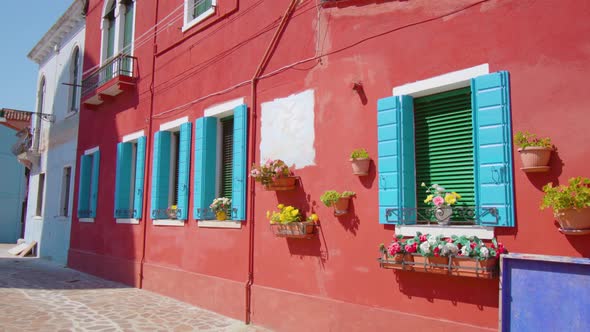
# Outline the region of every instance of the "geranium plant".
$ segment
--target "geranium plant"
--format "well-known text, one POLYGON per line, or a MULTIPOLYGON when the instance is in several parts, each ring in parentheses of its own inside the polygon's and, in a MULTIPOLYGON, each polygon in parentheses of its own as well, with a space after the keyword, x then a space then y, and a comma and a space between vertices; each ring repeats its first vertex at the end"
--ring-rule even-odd
POLYGON ((303 220, 303 217, 299 209, 297 209, 292 206, 286 206, 283 204, 278 204, 277 207, 278 211, 267 211, 266 216, 271 224, 285 224, 304 221, 317 222, 319 218, 315 213, 310 215, 306 220, 303 220))
POLYGON ((326 207, 330 207, 334 205, 341 198, 349 198, 355 195, 355 192, 351 191, 345 191, 341 193, 338 192, 333 190, 329 190, 325 192, 320 196, 320 199, 324 204, 326 207))
POLYGON ((351 152, 350 159, 354 160, 363 159, 369 159, 369 155, 367 151, 363 148, 360 148, 356 149, 351 152))
POLYGON ((259 182, 264 185, 268 185, 278 178, 291 176, 292 174, 288 166, 283 161, 279 159, 275 160, 269 159, 264 164, 258 165, 253 164, 250 176, 254 178, 256 182, 259 182))
POLYGON ((540 207, 543 209, 551 207, 555 211, 573 208, 576 209, 581 209, 590 207, 590 179, 583 177, 573 177, 568 180, 568 185, 562 185, 554 187, 552 182, 544 185, 543 190, 545 193, 540 207))
POLYGON ((523 131, 518 131, 514 136, 514 144, 520 148, 533 147, 537 147, 552 148, 551 140, 549 137, 541 138, 537 137, 537 136, 526 131, 522 132, 523 131))
POLYGON ((424 202, 425 203, 432 205, 435 207, 450 206, 455 205, 459 199, 463 198, 458 193, 452 192, 448 193, 445 188, 437 184, 434 184, 428 187, 423 183, 420 185, 423 187, 427 187, 426 192, 428 194, 424 202))
POLYGON ((223 218, 230 215, 231 209, 231 203, 232 203, 231 199, 225 197, 221 197, 213 200, 209 207, 216 215, 223 213, 223 218))

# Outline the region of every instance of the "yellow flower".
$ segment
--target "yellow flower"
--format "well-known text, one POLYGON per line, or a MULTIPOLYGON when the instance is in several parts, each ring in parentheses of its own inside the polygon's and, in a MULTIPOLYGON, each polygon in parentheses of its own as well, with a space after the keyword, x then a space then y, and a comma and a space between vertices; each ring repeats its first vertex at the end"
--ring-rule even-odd
POLYGON ((426 185, 423 181, 421 184, 422 187, 426 187, 426 185))
POLYGON ((270 224, 275 224, 275 221, 271 219, 270 222, 270 224))
POLYGON ((319 219, 317 215, 316 214, 312 214, 309 218, 311 220, 315 222, 316 221, 319 219))
POLYGON ((433 195, 431 194, 429 195, 428 195, 426 199, 425 198, 424 203, 428 203, 432 201, 433 197, 433 195))
POLYGON ((285 215, 283 214, 282 213, 279 217, 280 221, 283 222, 285 221, 285 215))
POLYGON ((462 198, 461 195, 455 192, 452 192, 452 193, 456 198, 458 200, 462 198))
POLYGON ((284 204, 280 204, 276 207, 279 209, 283 209, 284 208, 284 204))
POLYGON ((455 195, 446 193, 448 194, 445 195, 445 202, 449 205, 455 204, 457 200, 455 195))
POLYGON ((270 211, 267 211, 266 214, 267 219, 270 219, 271 213, 270 215, 270 211))
POLYGON ((294 217, 295 217, 299 214, 299 210, 297 209, 295 209, 291 211, 291 215, 294 217))
POLYGON ((288 206, 284 209, 287 211, 291 211, 294 210, 294 207, 292 206, 288 206))

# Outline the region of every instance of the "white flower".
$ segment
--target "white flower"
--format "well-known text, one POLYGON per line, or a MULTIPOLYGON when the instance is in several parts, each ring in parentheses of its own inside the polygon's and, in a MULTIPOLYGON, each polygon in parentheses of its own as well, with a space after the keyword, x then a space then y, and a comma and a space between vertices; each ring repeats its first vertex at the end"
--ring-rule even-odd
POLYGON ((455 244, 451 243, 446 243, 444 248, 445 250, 445 251, 449 252, 454 255, 457 254, 459 249, 458 248, 455 244))
POLYGON ((430 235, 427 240, 430 245, 433 246, 435 245, 437 241, 436 236, 432 235, 430 235))
POLYGON ((466 256, 470 255, 469 254, 468 246, 463 246, 460 251, 461 253, 461 255, 466 256))
POLYGON ((480 257, 484 258, 488 258, 489 256, 489 251, 487 247, 482 247, 480 250, 480 257))
POLYGON ((430 245, 427 240, 424 242, 420 244, 420 249, 422 253, 426 254, 430 253, 430 245))

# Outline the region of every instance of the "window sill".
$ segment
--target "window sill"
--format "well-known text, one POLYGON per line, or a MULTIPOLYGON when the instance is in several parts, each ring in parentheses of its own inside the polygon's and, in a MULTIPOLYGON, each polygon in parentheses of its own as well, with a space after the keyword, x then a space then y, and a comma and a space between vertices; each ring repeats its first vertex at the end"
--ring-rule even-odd
POLYGON ((88 223, 94 223, 94 218, 79 218, 79 222, 88 223))
POLYGON ((184 220, 166 219, 155 219, 157 220, 153 220, 153 225, 158 226, 184 226, 185 222, 184 220))
POLYGON ((123 219, 117 218, 116 221, 117 224, 139 224, 139 219, 129 218, 121 218, 123 219))
POLYGON ((459 236, 476 236, 481 239, 492 239, 494 236, 494 227, 471 226, 451 225, 447 226, 435 225, 395 225, 395 234, 405 236, 403 237, 415 236, 417 231, 424 234, 448 236, 456 235, 459 236))
POLYGON ((197 17, 190 21, 185 23, 182 28, 182 32, 184 33, 185 32, 200 22, 211 16, 215 13, 215 6, 213 6, 207 10, 197 17))
POLYGON ((43 216, 33 216, 33 220, 37 221, 41 221, 43 220, 43 216))
POLYGON ((74 110, 76 111, 70 111, 65 115, 64 119, 68 119, 73 117, 78 114, 78 110, 74 110))
POLYGON ((206 220, 201 220, 197 222, 198 227, 211 228, 226 228, 237 229, 241 229, 242 225, 242 222, 240 221, 226 220, 228 221, 206 220))

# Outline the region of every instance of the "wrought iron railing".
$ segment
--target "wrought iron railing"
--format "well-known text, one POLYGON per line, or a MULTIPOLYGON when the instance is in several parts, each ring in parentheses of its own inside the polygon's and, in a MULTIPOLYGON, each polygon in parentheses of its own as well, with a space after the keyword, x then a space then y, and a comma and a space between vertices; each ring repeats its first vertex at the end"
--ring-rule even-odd
POLYGON ((117 209, 116 208, 115 213, 118 218, 133 218, 137 211, 136 209, 117 209))
POLYGON ((89 210, 78 210, 78 217, 81 218, 88 218, 92 217, 93 211, 88 209, 89 210))
MULTIPOLYGON (((211 220, 216 219, 216 214, 212 209, 208 208, 197 208, 197 219, 202 220, 211 220)), ((231 208, 231 213, 226 216, 230 219, 234 219, 237 218, 237 214, 238 210, 237 208, 231 208)))
POLYGON ((486 217, 486 224, 494 224, 494 221, 488 219, 495 219, 495 223, 497 224, 499 216, 498 210, 493 207, 456 206, 453 206, 451 213, 445 213, 439 209, 431 207, 415 208, 389 208, 385 210, 386 219, 390 222, 398 222, 401 224, 452 224, 469 225, 478 224, 486 217))
POLYGON ((93 91, 115 77, 122 76, 134 77, 134 75, 137 58, 135 57, 123 54, 120 54, 111 59, 98 69, 84 78, 82 82, 82 94, 83 96, 93 91))

